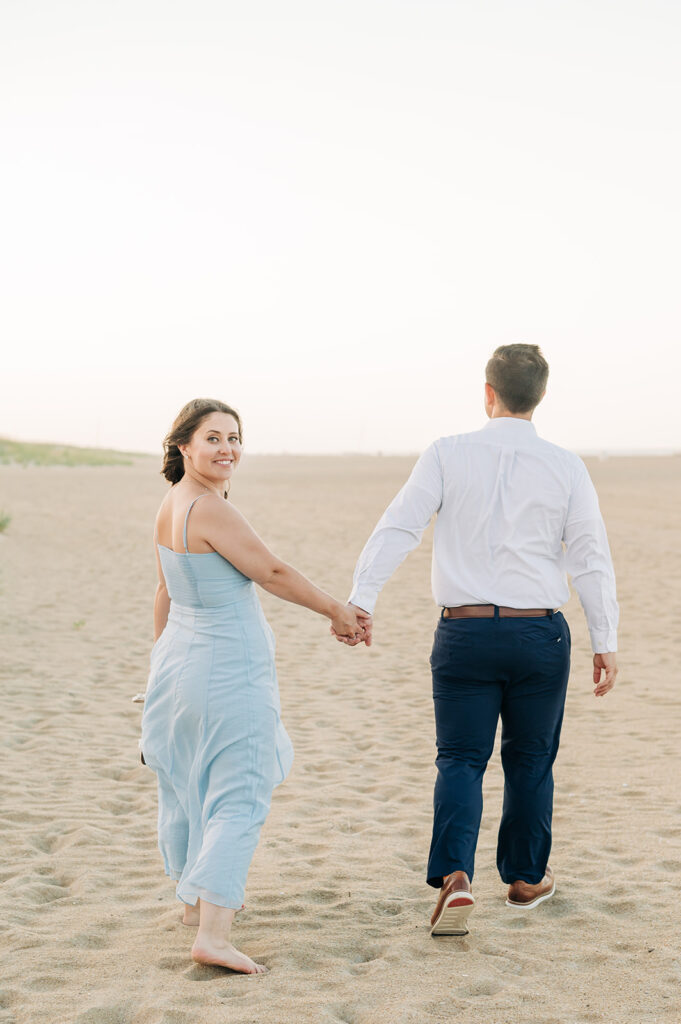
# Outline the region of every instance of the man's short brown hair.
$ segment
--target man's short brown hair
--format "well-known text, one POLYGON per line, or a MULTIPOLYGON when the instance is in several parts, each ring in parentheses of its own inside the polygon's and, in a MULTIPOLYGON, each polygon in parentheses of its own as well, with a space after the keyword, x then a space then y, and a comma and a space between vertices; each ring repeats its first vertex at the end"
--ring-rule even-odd
POLYGON ((514 414, 530 412, 538 405, 545 391, 549 372, 549 367, 538 346, 519 343, 498 347, 488 362, 486 368, 486 380, 494 389, 499 398, 508 411, 514 414))

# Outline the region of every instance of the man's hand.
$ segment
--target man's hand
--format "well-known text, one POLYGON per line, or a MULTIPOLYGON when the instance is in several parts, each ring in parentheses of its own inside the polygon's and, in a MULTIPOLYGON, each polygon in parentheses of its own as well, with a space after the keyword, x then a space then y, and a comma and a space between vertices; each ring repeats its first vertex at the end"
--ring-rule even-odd
POLYGON ((340 642, 350 646, 355 646, 363 641, 367 647, 372 645, 372 632, 373 620, 371 615, 363 610, 352 604, 348 603, 347 609, 355 615, 358 626, 362 629, 362 634, 351 637, 339 635, 332 623, 330 630, 332 635, 340 642))
POLYGON ((598 697, 603 696, 613 688, 618 670, 616 660, 616 653, 598 653, 594 655, 593 660, 594 670, 593 668, 594 695, 598 697))

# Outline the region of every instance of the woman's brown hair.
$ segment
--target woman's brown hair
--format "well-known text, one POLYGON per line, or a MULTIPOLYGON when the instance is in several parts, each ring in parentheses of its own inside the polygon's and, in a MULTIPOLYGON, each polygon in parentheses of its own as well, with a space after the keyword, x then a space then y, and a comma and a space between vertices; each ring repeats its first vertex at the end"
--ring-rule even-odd
POLYGON ((203 420, 213 412, 225 413, 234 417, 238 426, 239 442, 243 443, 242 425, 239 413, 228 405, 218 400, 198 398, 190 401, 181 409, 163 443, 164 455, 161 473, 172 485, 180 481, 184 475, 184 460, 179 448, 180 445, 188 444, 203 420))

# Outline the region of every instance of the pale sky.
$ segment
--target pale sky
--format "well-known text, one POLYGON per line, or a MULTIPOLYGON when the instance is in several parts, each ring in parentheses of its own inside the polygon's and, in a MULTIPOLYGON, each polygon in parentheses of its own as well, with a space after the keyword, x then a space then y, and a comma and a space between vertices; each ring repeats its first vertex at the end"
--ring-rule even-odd
POLYGON ((0 436, 156 451, 181 404, 198 395, 222 398, 243 412, 248 447, 254 452, 420 451, 437 436, 481 427, 484 365, 496 345, 519 341, 541 344, 552 369, 548 395, 534 418, 541 435, 578 451, 681 449, 680 211, 681 151, 681 6, 674 0, 305 0, 116 0, 3 0, 0 10, 0 436))

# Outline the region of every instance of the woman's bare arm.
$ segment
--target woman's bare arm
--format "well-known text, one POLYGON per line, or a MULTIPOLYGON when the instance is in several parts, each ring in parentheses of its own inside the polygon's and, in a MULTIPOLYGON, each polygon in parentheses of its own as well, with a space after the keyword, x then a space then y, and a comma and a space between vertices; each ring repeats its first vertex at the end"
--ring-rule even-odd
POLYGON ((158 549, 155 545, 158 576, 159 580, 156 591, 154 601, 154 642, 158 639, 166 626, 170 607, 170 599, 163 574, 158 549))
POLYGON ((236 508, 218 498, 210 497, 198 504, 192 514, 196 516, 193 525, 195 532, 245 575, 279 598, 300 605, 329 618, 336 633, 343 636, 354 636, 364 634, 354 611, 319 588, 292 566, 281 559, 271 551, 236 508))

